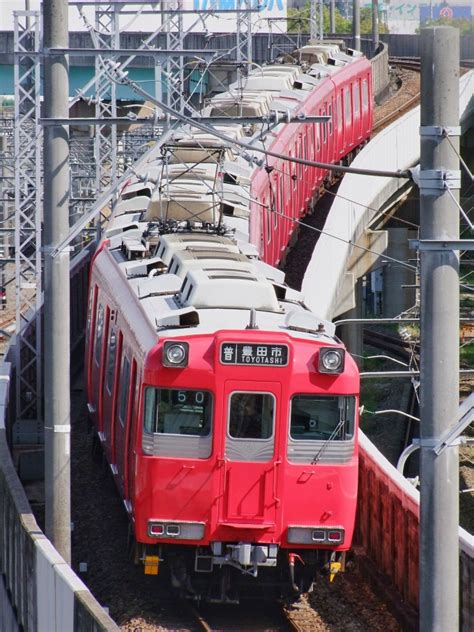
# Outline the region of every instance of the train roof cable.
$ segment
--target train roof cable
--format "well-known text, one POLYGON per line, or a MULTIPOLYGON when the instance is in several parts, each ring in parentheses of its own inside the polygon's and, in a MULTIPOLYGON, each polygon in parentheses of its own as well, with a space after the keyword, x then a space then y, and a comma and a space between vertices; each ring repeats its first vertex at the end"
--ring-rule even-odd
POLYGON ((165 112, 173 116, 181 121, 216 137, 223 141, 243 148, 249 150, 287 161, 314 167, 322 168, 331 171, 369 176, 396 178, 413 179, 410 170, 391 171, 362 169, 353 167, 348 167, 315 161, 284 155, 254 146, 250 146, 246 143, 230 137, 213 128, 212 126, 200 123, 198 118, 192 118, 181 113, 168 106, 135 83, 127 77, 127 73, 120 69, 117 63, 109 59, 103 61, 105 72, 111 80, 117 83, 128 86, 136 92, 152 102, 165 112))
MULTIPOLYGON (((335 192, 325 186, 324 187, 324 191, 333 196, 338 197, 353 204, 383 215, 390 213, 390 209, 383 211, 367 205, 342 195, 338 192, 335 192)), ((391 219, 398 221, 412 227, 412 228, 417 230, 421 227, 419 225, 402 218, 396 216, 392 216, 391 219)), ((274 170, 291 178, 293 177, 290 174, 281 169, 274 167, 274 170)))
MULTIPOLYGON (((304 221, 293 218, 277 211, 271 211, 276 213, 283 218, 298 224, 303 227, 312 230, 341 242, 349 244, 356 248, 357 248, 366 252, 380 256, 382 254, 369 248, 367 248, 356 243, 351 240, 345 239, 336 235, 329 233, 323 229, 318 228, 304 222, 304 221)), ((412 265, 390 256, 383 254, 384 259, 398 264, 412 270, 417 270, 417 266, 412 265)))

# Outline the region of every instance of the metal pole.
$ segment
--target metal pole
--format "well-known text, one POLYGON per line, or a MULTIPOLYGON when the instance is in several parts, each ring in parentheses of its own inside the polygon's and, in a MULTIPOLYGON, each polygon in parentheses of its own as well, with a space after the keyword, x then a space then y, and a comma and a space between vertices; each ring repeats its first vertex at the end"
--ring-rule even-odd
MULTIPOLYGON (((69 253, 67 248, 55 258, 51 257, 52 248, 69 234, 68 206, 69 202, 69 141, 67 127, 58 125, 46 128, 44 132, 44 227, 45 259, 45 290, 44 295, 45 317, 44 333, 45 345, 45 476, 46 534, 66 561, 70 563, 70 352, 69 327, 69 253)), ((64 54, 47 55, 48 47, 68 47, 68 0, 46 0, 43 4, 45 61, 44 74, 44 103, 45 117, 68 118, 69 79, 67 58, 64 54)))
MULTIPOLYGON (((459 563, 458 536, 459 514, 459 478, 458 447, 450 447, 437 457, 432 448, 457 416, 459 403, 459 260, 455 250, 421 250, 421 408, 421 432, 420 577, 420 628, 422 632, 442 632, 459 629, 459 563)), ((452 177, 459 173, 459 82, 459 31, 452 27, 441 26, 421 30, 421 135, 420 210, 421 240, 440 239, 459 240, 459 211, 443 181, 448 171, 452 177), (447 138, 439 131, 445 128, 452 138, 447 138)), ((450 190, 459 201, 459 186, 450 190)))
POLYGON ((379 44, 379 27, 378 4, 378 0, 372 0, 372 37, 373 41, 374 53, 377 51, 379 44))
POLYGON ((332 35, 336 32, 335 21, 335 0, 330 0, 330 23, 329 30, 332 35))
POLYGON ((353 0, 353 45, 354 49, 360 51, 361 49, 360 23, 360 0, 353 0))

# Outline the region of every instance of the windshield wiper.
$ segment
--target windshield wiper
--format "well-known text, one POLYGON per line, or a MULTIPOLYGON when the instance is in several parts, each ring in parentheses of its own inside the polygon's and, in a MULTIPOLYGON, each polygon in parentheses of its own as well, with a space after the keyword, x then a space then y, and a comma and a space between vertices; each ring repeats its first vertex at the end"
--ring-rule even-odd
POLYGON ((311 464, 316 464, 320 459, 327 447, 335 438, 339 432, 343 427, 345 423, 345 419, 341 418, 338 424, 325 442, 321 447, 311 462, 311 464))

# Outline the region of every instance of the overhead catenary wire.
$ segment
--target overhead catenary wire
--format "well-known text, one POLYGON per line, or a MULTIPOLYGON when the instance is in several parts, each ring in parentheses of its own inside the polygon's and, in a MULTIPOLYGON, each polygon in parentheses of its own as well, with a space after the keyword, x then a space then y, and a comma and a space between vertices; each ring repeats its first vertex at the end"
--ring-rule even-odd
POLYGON ((105 60, 103 64, 109 67, 105 71, 112 80, 123 85, 127 85, 136 92, 152 102, 168 114, 206 133, 214 136, 225 142, 239 147, 275 158, 308 166, 321 168, 331 171, 369 176, 396 178, 411 179, 411 174, 409 170, 390 171, 362 169, 353 167, 349 167, 316 161, 285 155, 255 146, 250 146, 246 143, 230 137, 209 125, 200 123, 198 118, 192 118, 173 109, 149 93, 133 81, 128 78, 126 73, 110 60, 105 60))

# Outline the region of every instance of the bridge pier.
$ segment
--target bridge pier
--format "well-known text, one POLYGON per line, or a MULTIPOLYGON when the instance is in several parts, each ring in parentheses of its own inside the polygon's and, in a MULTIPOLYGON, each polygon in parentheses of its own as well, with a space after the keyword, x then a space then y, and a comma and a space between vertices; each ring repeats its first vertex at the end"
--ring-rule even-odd
MULTIPOLYGON (((354 355, 354 359, 359 367, 362 365, 363 343, 363 326, 356 324, 348 324, 340 326, 340 331, 338 335, 342 338, 349 352, 354 355)), ((355 306, 350 310, 338 317, 338 319, 359 319, 365 317, 365 311, 363 297, 363 286, 362 277, 355 281, 354 290, 355 306)))
MULTIPOLYGON (((382 305, 383 317, 389 318, 397 316, 416 303, 416 288, 406 286, 415 286, 416 282, 416 276, 414 271, 389 259, 384 266, 383 271, 383 300, 382 305)), ((388 228, 388 242, 386 254, 393 259, 408 263, 410 258, 413 259, 416 254, 408 248, 408 239, 416 239, 417 235, 415 231, 404 227, 388 228)))

